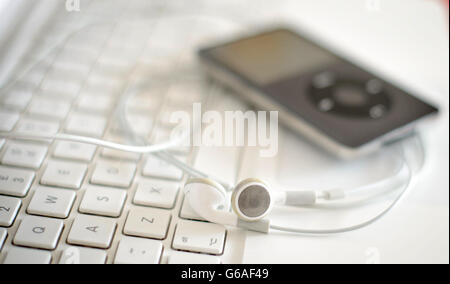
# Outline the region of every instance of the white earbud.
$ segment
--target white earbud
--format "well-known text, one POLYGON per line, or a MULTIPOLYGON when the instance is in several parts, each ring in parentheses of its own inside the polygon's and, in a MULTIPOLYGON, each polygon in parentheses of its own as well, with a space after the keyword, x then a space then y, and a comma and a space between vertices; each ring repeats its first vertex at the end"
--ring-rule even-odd
POLYGON ((233 212, 229 212, 230 203, 225 190, 222 185, 212 180, 204 178, 195 178, 188 181, 184 188, 185 197, 194 211, 200 216, 209 221, 218 224, 234 226, 244 229, 267 233, 269 231, 270 223, 268 219, 261 219, 270 212, 273 200, 264 183, 254 179, 241 182, 235 189, 233 193, 235 204, 233 204, 233 212))
POLYGON ((226 225, 231 225, 236 226, 240 220, 248 223, 260 221, 270 213, 274 204, 281 204, 298 206, 305 205, 310 205, 316 203, 316 194, 312 191, 289 191, 271 192, 268 185, 264 181, 254 178, 246 179, 242 181, 234 188, 231 198, 231 206, 234 213, 229 212, 230 202, 225 189, 222 185, 213 180, 205 178, 195 178, 188 181, 184 188, 184 192, 189 203, 192 208, 198 215, 211 222, 226 225))
POLYGON ((227 199, 226 190, 220 184, 212 180, 204 178, 194 178, 187 182, 184 188, 185 197, 194 211, 200 216, 209 221, 215 223, 225 225, 237 226, 238 222, 238 216, 228 211, 230 204, 228 197, 227 199))

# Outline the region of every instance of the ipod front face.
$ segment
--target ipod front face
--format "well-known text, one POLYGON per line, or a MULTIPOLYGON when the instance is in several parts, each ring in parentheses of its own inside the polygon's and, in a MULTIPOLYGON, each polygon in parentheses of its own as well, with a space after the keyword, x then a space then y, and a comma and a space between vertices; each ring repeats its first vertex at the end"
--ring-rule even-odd
POLYGON ((349 148, 358 148, 392 131, 412 123, 428 115, 437 113, 437 109, 361 68, 287 29, 278 29, 221 45, 201 50, 200 58, 228 73, 242 82, 257 90, 261 95, 282 106, 288 111, 334 141, 349 148))

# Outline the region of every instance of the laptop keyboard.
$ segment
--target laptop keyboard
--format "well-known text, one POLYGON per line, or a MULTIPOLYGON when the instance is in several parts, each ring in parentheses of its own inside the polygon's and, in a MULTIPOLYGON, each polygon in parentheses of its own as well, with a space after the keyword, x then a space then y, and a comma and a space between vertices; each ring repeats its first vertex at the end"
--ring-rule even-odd
MULTIPOLYGON (((227 258, 228 232, 223 226, 205 222, 183 200, 181 189, 186 178, 178 168, 152 156, 122 152, 86 144, 62 141, 46 141, 38 142, 0 139, 0 263, 220 263, 227 258)), ((180 65, 187 70, 182 79, 172 80, 141 89, 126 103, 127 116, 136 133, 153 143, 167 141, 170 128, 168 117, 171 111, 190 109, 193 102, 206 102, 211 85, 186 67, 184 58, 173 60, 178 63, 161 65, 161 60, 148 61, 143 53, 151 54, 149 43, 152 29, 145 25, 136 26, 133 22, 134 35, 125 35, 131 28, 120 24, 91 26, 76 33, 16 81, 0 98, 0 131, 36 132, 49 134, 66 133, 101 138, 122 143, 131 143, 114 117, 120 96, 135 76, 164 78, 159 73, 164 69, 166 75, 176 73, 180 65)), ((177 158, 192 164, 195 159, 195 149, 181 147, 171 151, 177 158)), ((46 45, 51 40, 44 37, 46 45)))

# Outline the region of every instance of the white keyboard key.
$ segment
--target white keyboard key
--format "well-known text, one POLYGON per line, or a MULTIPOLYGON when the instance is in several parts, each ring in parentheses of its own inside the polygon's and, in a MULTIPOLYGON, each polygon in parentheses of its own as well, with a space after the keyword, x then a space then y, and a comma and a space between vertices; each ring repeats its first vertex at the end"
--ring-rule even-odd
POLYGON ((135 204, 147 206, 157 207, 171 209, 169 208, 173 208, 179 189, 179 185, 178 183, 162 181, 163 180, 141 180, 138 185, 133 201, 135 204))
POLYGON ((180 220, 177 225, 176 231, 174 237, 173 244, 173 248, 176 249, 196 252, 214 254, 222 254, 225 242, 226 230, 224 226, 216 224, 192 221, 180 220))
POLYGON ((38 187, 35 191, 27 209, 27 213, 37 215, 59 218, 67 218, 73 205, 76 196, 75 192, 68 190, 52 188, 42 187, 38 187))
POLYGON ((128 235, 150 238, 160 239, 164 239, 166 236, 168 228, 170 223, 171 217, 170 211, 160 209, 150 208, 144 208, 136 207, 131 209, 128 215, 124 228, 124 233, 128 235))
POLYGON ((78 36, 77 39, 72 40, 65 45, 63 50, 59 53, 53 64, 52 68, 55 68, 55 64, 59 69, 56 70, 64 69, 60 66, 74 65, 78 65, 85 66, 85 68, 79 67, 77 68, 83 69, 84 73, 89 72, 92 64, 94 63, 99 51, 93 43, 86 43, 86 41, 83 41, 83 45, 84 49, 77 48, 73 45, 76 40, 81 40, 78 36))
POLYGON ((206 221, 203 217, 199 216, 192 208, 186 198, 183 201, 183 202, 180 213, 180 217, 186 219, 197 220, 202 221, 206 221))
POLYGON ((47 165, 47 167, 41 179, 41 184, 46 185, 52 186, 69 188, 76 189, 80 188, 82 182, 86 173, 87 169, 87 165, 79 163, 72 162, 50 161, 47 165))
POLYGON ((115 92, 114 91, 120 90, 124 82, 123 81, 121 77, 115 76, 111 74, 108 74, 99 70, 93 70, 89 76, 87 80, 86 85, 95 86, 100 86, 105 89, 108 90, 115 92))
POLYGON ((94 155, 97 148, 96 146, 88 144, 73 142, 63 141, 59 141, 56 145, 53 155, 58 158, 62 158, 69 159, 86 162, 90 162, 94 155))
POLYGON ((161 89, 161 91, 157 91, 156 90, 157 94, 151 94, 147 93, 139 94, 130 98, 127 102, 127 109, 134 112, 142 112, 149 113, 155 111, 156 113, 156 109, 161 105, 161 98, 165 94, 163 94, 161 89), (162 96, 158 96, 159 93, 162 96))
POLYGON ((20 115, 18 112, 9 111, 5 110, 0 110, 0 131, 2 131, 7 132, 12 130, 16 124, 19 119, 20 115))
POLYGON ((7 251, 5 259, 3 264, 50 264, 52 259, 50 252, 41 250, 24 248, 16 247, 12 247, 7 251))
POLYGON ((88 187, 85 193, 82 201, 79 208, 79 212, 85 213, 103 216, 114 217, 119 217, 122 211, 127 195, 126 190, 117 189, 113 189, 92 187, 88 187))
POLYGON ((104 264, 106 261, 106 251, 102 250, 88 248, 78 247, 69 247, 64 250, 61 254, 60 261, 59 259, 59 264, 104 264))
POLYGON ((93 216, 83 215, 79 214, 75 219, 69 234, 68 237, 67 242, 71 244, 78 245, 100 248, 105 249, 110 247, 116 228, 116 221, 110 218, 93 216))
POLYGON ((108 95, 91 93, 87 92, 86 93, 82 95, 79 99, 77 103, 77 108, 82 111, 84 111, 96 113, 105 113, 109 111, 112 107, 113 105, 113 97, 112 97, 108 95))
MULTIPOLYGON (((82 94, 93 94, 105 96, 115 97, 119 91, 119 90, 114 88, 110 88, 104 85, 100 85, 95 82, 90 82, 89 84, 85 84, 83 89, 82 94)), ((121 76, 127 76, 123 74, 122 74, 121 76)))
POLYGON ((130 187, 134 177, 136 169, 136 165, 134 163, 118 162, 101 161, 97 163, 91 179, 91 183, 100 185, 111 186, 117 187, 126 188, 130 187))
MULTIPOLYGON (((90 70, 89 60, 84 60, 85 58, 79 62, 74 61, 79 59, 79 53, 74 52, 71 59, 67 56, 64 58, 58 58, 53 64, 51 68, 53 69, 49 72, 53 77, 55 73, 59 72, 68 74, 69 73, 75 77, 74 81, 76 80, 80 80, 86 77, 90 70)), ((65 51, 67 54, 67 46, 65 51)))
POLYGON ((12 225, 17 215, 22 203, 20 199, 11 197, 4 196, 0 196, 0 226, 7 227, 8 227, 12 225))
POLYGON ((167 162, 157 158, 153 156, 149 156, 144 167, 143 172, 144 176, 160 178, 168 179, 173 180, 181 180, 183 173, 181 170, 167 162))
POLYGON ((35 175, 33 171, 26 170, 16 169, 0 166, 0 194, 2 194, 20 197, 24 197, 28 192, 32 182, 33 182, 35 175))
POLYGON ((3 164, 7 165, 37 169, 40 167, 47 153, 47 146, 25 143, 13 142, 8 145, 6 150, 1 160, 3 164))
POLYGON ((36 97, 31 103, 28 109, 28 112, 33 115, 41 116, 46 117, 57 119, 62 119, 66 117, 71 107, 70 103, 66 101, 53 99, 48 98, 36 97))
POLYGON ((219 264, 221 263, 220 258, 215 256, 195 253, 179 252, 172 252, 168 259, 168 264, 219 264))
POLYGON ((3 228, 0 228, 0 250, 1 252, 4 243, 8 234, 7 233, 7 229, 3 228))
MULTIPOLYGON (((51 67, 47 72, 45 80, 49 82, 49 86, 51 81, 55 81, 50 84, 58 85, 57 84, 62 86, 56 86, 61 88, 64 83, 66 86, 65 90, 55 94, 54 90, 43 91, 41 87, 40 93, 49 94, 59 98, 64 97, 71 100, 78 96, 80 90, 82 85, 88 74, 81 74, 77 72, 82 69, 77 70, 71 66, 67 64, 59 64, 63 62, 58 59, 53 63, 51 67), (58 81, 63 81, 60 85, 58 81)), ((72 57, 77 57, 78 54, 72 54, 72 57)), ((46 85, 46 82, 43 82, 42 85, 46 85)), ((62 51, 67 53, 67 51, 62 51)))
POLYGON ((122 58, 119 53, 118 53, 106 52, 108 53, 104 53, 99 57, 98 62, 98 64, 105 65, 109 66, 112 69, 116 69, 124 72, 130 68, 131 68, 134 60, 126 59, 127 58, 122 58))
POLYGON ((73 113, 69 117, 66 123, 65 130, 70 133, 81 135, 85 135, 95 137, 100 137, 103 135, 106 125, 106 119, 102 116, 86 114, 73 113))
POLYGON ((57 59, 53 63, 51 69, 48 73, 52 76, 57 76, 58 73, 64 74, 69 77, 71 73, 74 78, 70 78, 74 81, 80 81, 86 77, 90 70, 92 62, 91 56, 86 56, 86 53, 79 52, 74 49, 69 49, 66 45, 64 48, 63 54, 59 54, 57 59))
POLYGON ((21 222, 14 238, 14 244, 17 245, 38 248, 51 250, 56 248, 57 245, 64 226, 63 221, 44 217, 30 216, 26 216, 21 222))
POLYGON ((44 80, 41 84, 40 88, 43 93, 48 94, 55 94, 67 97, 68 98, 75 98, 79 92, 79 91, 81 87, 79 83, 75 81, 65 80, 62 78, 56 78, 52 76, 45 79, 44 80))
POLYGON ((116 254, 114 262, 116 264, 158 264, 160 260, 162 252, 163 247, 161 242, 155 240, 151 240, 139 238, 127 237, 123 237, 120 241, 116 254))
POLYGON ((170 105, 177 106, 182 106, 191 105, 196 102, 203 102, 203 94, 205 94, 205 89, 203 85, 199 82, 193 83, 185 83, 173 84, 169 89, 167 95, 167 99, 170 105))
POLYGON ((27 106, 31 100, 32 96, 32 92, 29 90, 23 89, 25 90, 14 90, 5 95, 3 99, 3 104, 9 108, 11 108, 20 111, 24 110, 27 106))
POLYGON ((24 118, 19 121, 17 126, 16 131, 21 132, 26 132, 39 133, 52 135, 57 133, 59 129, 59 123, 55 122, 45 121, 40 121, 36 119, 28 118, 24 118))
MULTIPOLYGON (((50 54, 49 58, 44 59, 41 63, 34 67, 21 78, 21 80, 27 84, 34 86, 38 86, 41 82, 46 73, 47 70, 54 56, 50 54)), ((35 63, 38 59, 39 61, 38 55, 34 55, 34 59, 30 59, 35 63)))

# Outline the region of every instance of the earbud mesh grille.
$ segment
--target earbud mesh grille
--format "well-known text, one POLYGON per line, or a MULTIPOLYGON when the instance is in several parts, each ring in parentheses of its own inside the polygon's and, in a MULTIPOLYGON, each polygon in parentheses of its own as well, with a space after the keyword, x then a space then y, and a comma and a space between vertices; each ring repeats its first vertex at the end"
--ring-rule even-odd
POLYGON ((260 186, 256 185, 252 185, 247 188, 240 193, 238 200, 238 206, 241 213, 248 217, 253 218, 258 217, 262 215, 269 209, 270 203, 270 196, 266 189, 260 186))

